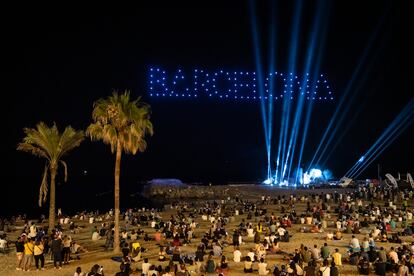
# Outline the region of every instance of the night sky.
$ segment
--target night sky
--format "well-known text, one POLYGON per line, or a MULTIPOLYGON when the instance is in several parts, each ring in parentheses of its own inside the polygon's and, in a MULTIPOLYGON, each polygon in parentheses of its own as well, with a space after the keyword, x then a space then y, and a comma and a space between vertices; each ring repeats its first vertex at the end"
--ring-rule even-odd
MULTIPOLYGON (((40 120, 50 124, 55 122, 61 129, 68 124, 77 129, 85 129, 91 121, 92 104, 95 100, 109 96, 113 89, 129 89, 134 98, 140 96, 151 105, 155 136, 148 138, 148 150, 135 156, 122 156, 121 189, 133 192, 139 182, 157 178, 178 178, 186 182, 220 183, 256 181, 263 180, 266 172, 266 152, 259 104, 236 101, 219 101, 206 99, 176 100, 148 98, 148 68, 153 65, 175 70, 179 67, 189 70, 196 68, 256 71, 248 2, 239 1, 239 5, 210 7, 170 7, 138 8, 132 13, 111 16, 92 13, 37 12, 15 15, 8 25, 7 33, 10 49, 5 55, 12 61, 10 66, 12 89, 7 92, 6 115, 7 137, 1 150, 11 168, 5 171, 11 193, 21 192, 21 203, 15 212, 21 212, 23 207, 36 205, 44 161, 14 149, 23 137, 23 127, 34 127, 40 120)), ((315 105, 303 159, 304 164, 308 162, 317 146, 343 92, 361 58, 371 36, 378 28, 378 33, 354 86, 359 88, 356 99, 347 105, 349 112, 341 129, 351 125, 325 164, 339 179, 372 144, 414 94, 408 87, 409 74, 403 65, 408 53, 405 49, 407 33, 401 32, 408 28, 401 3, 392 1, 329 1, 326 38, 319 70, 327 75, 332 85, 336 101, 315 105)), ((113 189, 114 158, 109 147, 100 142, 87 141, 65 158, 69 167, 69 182, 63 185, 63 172, 59 172, 58 205, 66 206, 73 196, 81 190, 86 201, 113 189)), ((267 56, 268 35, 271 10, 277 25, 277 43, 276 65, 278 70, 287 72, 294 1, 279 1, 274 11, 266 0, 256 6, 264 61, 267 56)), ((360 176, 373 178, 377 177, 377 163, 381 164, 384 173, 413 172, 414 148, 412 144, 414 133, 412 125, 360 176)), ((298 70, 302 70, 310 29, 315 12, 317 1, 305 1, 298 52, 298 70)), ((275 104, 273 137, 279 136, 281 102, 275 104)), ((89 208, 84 201, 79 207, 89 208)), ((276 137, 272 147, 277 145, 276 137)))

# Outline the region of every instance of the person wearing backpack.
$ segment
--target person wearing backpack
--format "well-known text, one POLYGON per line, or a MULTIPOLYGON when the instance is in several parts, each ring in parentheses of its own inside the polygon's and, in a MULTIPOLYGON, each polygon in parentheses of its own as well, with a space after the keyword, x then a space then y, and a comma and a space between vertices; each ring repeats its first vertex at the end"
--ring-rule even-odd
POLYGON ((24 254, 23 258, 22 265, 24 271, 29 271, 32 261, 33 258, 34 244, 33 238, 28 238, 28 239, 24 245, 24 254))
POLYGON ((44 265, 45 261, 44 254, 44 246, 42 241, 36 241, 34 245, 34 257, 36 269, 39 270, 39 269, 44 270, 44 265), (39 263, 40 261, 40 265, 39 267, 39 263))
POLYGON ((323 262, 323 266, 319 268, 319 275, 322 276, 330 276, 330 268, 328 262, 329 261, 325 259, 323 262))

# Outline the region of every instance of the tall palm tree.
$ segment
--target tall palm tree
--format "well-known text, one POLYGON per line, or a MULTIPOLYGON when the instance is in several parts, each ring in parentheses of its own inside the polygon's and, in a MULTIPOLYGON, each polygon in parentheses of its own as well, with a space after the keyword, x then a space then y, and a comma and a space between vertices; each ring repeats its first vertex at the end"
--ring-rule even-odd
POLYGON ((144 139, 146 134, 153 135, 153 127, 150 118, 150 106, 138 99, 134 101, 130 101, 130 93, 127 91, 120 95, 115 90, 113 94, 106 99, 100 99, 94 103, 92 117, 94 122, 87 129, 86 134, 93 140, 101 140, 106 144, 110 144, 112 153, 116 153, 114 177, 115 177, 114 197, 115 205, 115 223, 114 252, 118 253, 120 250, 119 229, 120 201, 119 195, 120 185, 119 186, 121 156, 122 152, 135 154, 146 150, 146 143, 144 139))
POLYGON ((73 149, 79 146, 84 138, 84 131, 77 131, 70 126, 66 127, 62 134, 60 133, 55 123, 50 127, 41 122, 36 125, 36 129, 30 128, 24 128, 25 136, 22 142, 18 144, 17 150, 28 152, 36 156, 45 158, 46 162, 39 194, 39 207, 46 201, 48 190, 48 170, 50 174, 50 193, 49 216, 49 230, 53 229, 55 225, 55 181, 58 170, 59 163, 63 164, 65 176, 65 183, 67 180, 67 164, 62 159, 63 156, 73 149))

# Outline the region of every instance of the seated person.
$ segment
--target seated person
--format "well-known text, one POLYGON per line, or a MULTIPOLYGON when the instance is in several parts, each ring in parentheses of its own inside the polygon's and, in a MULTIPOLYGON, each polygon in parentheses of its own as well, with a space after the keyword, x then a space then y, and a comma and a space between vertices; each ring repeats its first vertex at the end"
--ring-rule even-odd
POLYGON ((130 237, 131 241, 136 241, 138 237, 138 234, 134 231, 136 230, 132 230, 131 233, 130 237))
POLYGON ((144 241, 151 241, 154 240, 150 237, 149 236, 146 232, 144 235, 144 241))
POLYGON ((133 242, 132 244, 131 242, 131 253, 132 261, 133 261, 137 262, 141 260, 141 253, 142 249, 140 245, 141 244, 137 242, 133 242))
POLYGON ((274 254, 281 252, 281 250, 279 246, 279 242, 276 240, 275 240, 270 248, 270 252, 274 254))
POLYGON ((358 238, 355 237, 355 235, 352 235, 352 238, 349 244, 349 248, 352 249, 354 250, 352 251, 360 251, 360 244, 358 238))
POLYGON ((380 237, 380 241, 383 242, 388 242, 388 238, 387 233, 383 233, 380 237))
POLYGON ((72 241, 72 243, 70 249, 72 254, 76 254, 89 252, 87 250, 87 249, 82 246, 75 241, 72 241))
POLYGON ((375 271, 376 275, 386 275, 386 263, 384 262, 377 261, 374 263, 375 271))
POLYGON ((326 240, 333 240, 333 236, 334 236, 332 232, 331 231, 327 233, 326 236, 326 240))
POLYGON ((223 255, 221 258, 220 264, 219 265, 216 269, 216 272, 219 274, 227 275, 229 269, 228 264, 228 263, 225 256, 223 255))
POLYGON ((355 223, 353 226, 353 234, 359 234, 360 232, 360 228, 358 223, 355 223))
POLYGON ((358 264, 359 254, 358 252, 354 252, 352 248, 351 248, 349 252, 349 263, 352 265, 356 265, 358 264))
POLYGON ((166 251, 165 251, 163 246, 160 246, 160 250, 158 254, 159 255, 158 260, 159 261, 161 261, 162 262, 167 260, 166 255, 167 257, 167 255, 166 251))
POLYGON ((396 234, 391 234, 393 235, 389 238, 388 239, 389 242, 396 243, 402 243, 402 241, 398 235, 399 234, 394 233, 396 234))
POLYGON ((216 267, 215 263, 213 259, 213 256, 214 255, 210 254, 207 261, 206 268, 207 269, 205 269, 207 273, 214 273, 216 268, 216 267))
POLYGON ((245 257, 244 268, 244 272, 247 273, 252 273, 253 271, 253 264, 249 256, 247 256, 245 257))
POLYGON ((181 260, 181 256, 180 251, 178 247, 177 246, 173 252, 172 261, 175 262, 180 262, 181 260))
POLYGON ((339 230, 337 230, 335 234, 334 240, 341 240, 342 238, 342 232, 339 230))
POLYGON ((172 246, 177 247, 182 245, 181 241, 180 240, 178 235, 176 235, 173 240, 172 242, 172 246))
POLYGON ((158 276, 159 274, 157 270, 156 271, 156 267, 155 265, 151 265, 149 268, 148 273, 144 275, 156 275, 158 276))
POLYGON ((281 238, 281 241, 284 242, 289 242, 289 237, 290 239, 289 232, 286 230, 284 234, 281 238))
POLYGON ((362 257, 358 263, 358 271, 360 275, 369 275, 370 271, 370 264, 367 258, 364 257, 363 259, 362 257))
POLYGON ((320 231, 320 230, 317 224, 314 224, 311 229, 310 232, 313 233, 319 233, 320 231))
POLYGON ((263 258, 262 259, 261 257, 260 262, 258 265, 258 271, 259 275, 267 275, 269 272, 269 270, 267 270, 267 262, 266 264, 263 258))
POLYGON ((100 239, 101 239, 101 235, 99 234, 97 230, 92 233, 92 238, 91 236, 92 241, 96 241, 100 239))

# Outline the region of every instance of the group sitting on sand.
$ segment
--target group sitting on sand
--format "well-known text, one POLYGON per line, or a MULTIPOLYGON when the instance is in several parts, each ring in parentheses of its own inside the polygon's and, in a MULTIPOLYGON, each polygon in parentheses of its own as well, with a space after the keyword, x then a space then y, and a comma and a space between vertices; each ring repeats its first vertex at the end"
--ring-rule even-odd
MULTIPOLYGON (((171 205, 168 210, 129 209, 123 213, 120 234, 122 256, 112 258, 120 263, 118 276, 133 274, 164 276, 177 275, 201 275, 205 274, 228 275, 251 273, 262 275, 340 275, 345 265, 355 269, 354 274, 365 275, 374 272, 379 276, 389 272, 398 275, 409 275, 414 269, 413 211, 406 202, 412 202, 413 195, 412 191, 399 191, 376 187, 364 187, 353 193, 337 191, 321 194, 310 192, 299 195, 294 194, 271 196, 263 196, 257 200, 243 199, 239 196, 189 202, 182 200, 171 205), (292 249, 289 243, 307 235, 312 240, 323 240, 322 245, 305 242, 292 249)), ((33 222, 25 225, 14 244, 16 249, 17 263, 16 269, 28 271, 33 268, 44 271, 46 258, 53 260, 53 268, 57 270, 77 260, 80 254, 88 254, 88 250, 75 239, 79 232, 89 231, 86 226, 80 227, 76 224, 90 225, 90 243, 103 245, 102 251, 114 248, 114 218, 112 210, 105 214, 78 214, 73 217, 60 215, 59 223, 53 230, 33 222)), ((87 274, 83 274, 81 267, 77 267, 75 275, 104 275, 103 267, 95 264, 87 274)), ((1 236, 2 240, 9 244, 6 236, 1 236)))

